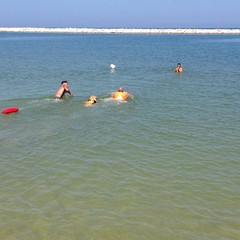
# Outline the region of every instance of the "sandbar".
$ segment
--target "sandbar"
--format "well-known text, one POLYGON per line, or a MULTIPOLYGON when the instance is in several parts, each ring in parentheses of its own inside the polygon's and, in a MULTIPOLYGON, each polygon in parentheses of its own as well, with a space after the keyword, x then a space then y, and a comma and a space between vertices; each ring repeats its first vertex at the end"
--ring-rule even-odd
POLYGON ((39 28, 31 27, 0 27, 0 32, 12 32, 35 33, 58 33, 81 34, 240 34, 240 29, 210 29, 180 28, 176 29, 172 28, 47 28, 43 27, 39 28))

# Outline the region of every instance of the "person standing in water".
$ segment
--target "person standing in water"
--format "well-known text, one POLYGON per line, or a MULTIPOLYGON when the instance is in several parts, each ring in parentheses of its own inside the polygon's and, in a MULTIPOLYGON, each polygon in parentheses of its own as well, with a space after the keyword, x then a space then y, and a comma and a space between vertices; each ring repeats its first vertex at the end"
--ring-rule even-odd
POLYGON ((72 94, 72 93, 68 86, 68 82, 66 81, 62 81, 61 84, 60 88, 58 90, 55 95, 56 99, 61 99, 65 94, 66 93, 70 94, 71 96, 72 94))
POLYGON ((175 71, 177 73, 182 73, 183 71, 183 67, 182 69, 181 63, 178 63, 176 68, 175 71))

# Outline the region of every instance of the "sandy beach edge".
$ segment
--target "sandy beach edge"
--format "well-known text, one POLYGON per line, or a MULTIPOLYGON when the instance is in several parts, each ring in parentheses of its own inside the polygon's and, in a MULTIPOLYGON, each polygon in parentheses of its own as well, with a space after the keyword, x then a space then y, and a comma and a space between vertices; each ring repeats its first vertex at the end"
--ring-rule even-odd
POLYGON ((154 29, 126 28, 46 28, 24 27, 0 27, 0 32, 11 32, 34 33, 62 33, 85 34, 240 34, 240 29, 202 29, 184 28, 174 29, 168 28, 154 29))

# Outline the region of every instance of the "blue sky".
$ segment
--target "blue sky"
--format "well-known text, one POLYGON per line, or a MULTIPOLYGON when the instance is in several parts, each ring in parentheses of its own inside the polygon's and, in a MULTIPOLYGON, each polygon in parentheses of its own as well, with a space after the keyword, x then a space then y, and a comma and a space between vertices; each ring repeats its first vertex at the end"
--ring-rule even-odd
POLYGON ((240 0, 0 0, 0 27, 85 27, 108 28, 200 28, 240 28, 240 0))

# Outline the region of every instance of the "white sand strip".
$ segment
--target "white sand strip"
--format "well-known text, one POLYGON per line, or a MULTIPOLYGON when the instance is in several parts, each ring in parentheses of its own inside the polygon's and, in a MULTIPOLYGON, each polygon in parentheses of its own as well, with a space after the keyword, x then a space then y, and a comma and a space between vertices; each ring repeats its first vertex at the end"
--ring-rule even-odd
POLYGON ((139 34, 240 34, 240 29, 163 29, 165 28, 159 29, 145 29, 111 28, 44 28, 22 27, 0 27, 0 32, 15 32, 38 33, 63 33, 86 34, 139 34))

